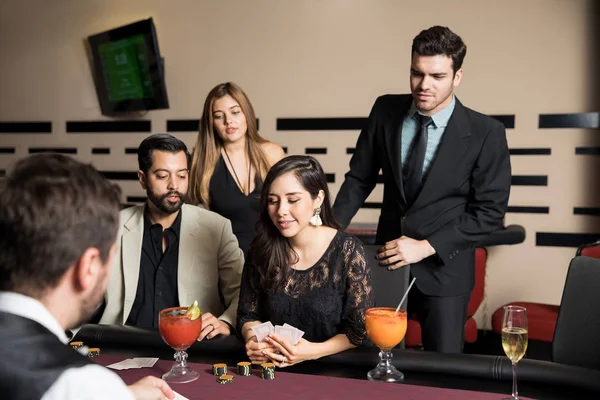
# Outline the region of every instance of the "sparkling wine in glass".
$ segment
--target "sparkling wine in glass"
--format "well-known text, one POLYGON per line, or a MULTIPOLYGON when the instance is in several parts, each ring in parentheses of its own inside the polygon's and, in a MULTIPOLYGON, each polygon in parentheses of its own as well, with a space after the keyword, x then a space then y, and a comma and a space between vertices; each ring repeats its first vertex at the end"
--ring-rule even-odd
POLYGON ((176 361, 174 365, 169 372, 165 373, 162 377, 167 383, 185 383, 193 381, 199 377, 198 373, 190 368, 187 364, 187 355, 186 351, 198 338, 202 328, 202 318, 191 319, 190 316, 186 315, 187 307, 172 307, 160 311, 159 316, 159 331, 161 336, 166 343, 176 351, 174 357, 176 361))
POLYGON ((367 375, 368 379, 372 381, 391 382, 400 382, 404 380, 404 374, 396 369, 391 362, 393 355, 390 350, 400 343, 406 334, 407 326, 407 314, 405 310, 399 310, 397 313, 395 308, 379 307, 367 309, 365 316, 365 321, 366 331, 372 342, 380 348, 380 362, 373 370, 369 371, 367 375))
POLYGON ((504 306, 503 321, 501 337, 504 351, 512 364, 513 379, 512 392, 512 396, 505 399, 518 400, 517 379, 517 364, 525 354, 528 346, 528 326, 526 308, 518 306, 504 306))

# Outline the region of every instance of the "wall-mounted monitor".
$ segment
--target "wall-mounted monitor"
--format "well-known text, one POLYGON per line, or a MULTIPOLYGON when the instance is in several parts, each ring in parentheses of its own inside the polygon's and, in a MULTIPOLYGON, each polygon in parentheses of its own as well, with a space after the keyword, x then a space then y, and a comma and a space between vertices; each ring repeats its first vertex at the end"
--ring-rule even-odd
POLYGON ((124 112, 169 108, 164 75, 164 61, 160 54, 156 31, 152 18, 150 18, 87 37, 91 53, 92 69, 101 109, 103 115, 117 115, 124 112))

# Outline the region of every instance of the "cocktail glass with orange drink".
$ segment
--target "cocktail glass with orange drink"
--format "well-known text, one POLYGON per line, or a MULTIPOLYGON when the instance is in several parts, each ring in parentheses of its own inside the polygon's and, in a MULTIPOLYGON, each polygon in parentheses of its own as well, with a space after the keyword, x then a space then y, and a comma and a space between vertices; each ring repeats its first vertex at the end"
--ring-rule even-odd
POLYGON ((404 380, 404 375, 393 366, 391 362, 393 355, 390 350, 399 344, 403 339, 406 333, 407 327, 407 311, 400 309, 397 313, 395 308, 381 307, 367 309, 365 317, 366 332, 373 343, 379 347, 380 351, 380 362, 373 370, 369 371, 367 375, 368 379, 372 381, 393 382, 400 382, 404 380))
POLYGON ((202 320, 200 317, 200 311, 195 301, 193 306, 187 307, 173 307, 162 310, 159 314, 159 331, 161 336, 166 343, 175 350, 175 364, 169 372, 165 373, 162 377, 166 382, 173 383, 185 383, 193 381, 199 377, 198 373, 190 368, 187 363, 187 355, 186 351, 196 340, 199 336, 202 329, 202 320))

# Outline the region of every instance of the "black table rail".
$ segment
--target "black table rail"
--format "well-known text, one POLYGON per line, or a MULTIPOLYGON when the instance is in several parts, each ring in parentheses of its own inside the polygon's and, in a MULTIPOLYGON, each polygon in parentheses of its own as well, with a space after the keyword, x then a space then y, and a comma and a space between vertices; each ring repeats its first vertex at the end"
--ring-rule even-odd
MULTIPOLYGON (((393 364, 405 374, 407 383, 424 385, 488 391, 501 393, 510 392, 510 383, 512 379, 511 363, 506 357, 485 355, 461 354, 445 354, 412 350, 394 349, 393 364)), ((600 393, 600 371, 543 361, 523 359, 518 363, 518 377, 522 395, 538 398, 600 398, 596 393, 600 393)), ((124 326, 87 324, 82 327, 73 340, 83 341, 88 347, 99 347, 103 354, 119 354, 125 357, 150 356, 170 359, 175 351, 165 344, 157 331, 124 326)), ((284 370, 291 372, 305 373, 354 378, 365 378, 366 372, 374 367, 379 360, 378 349, 374 347, 361 347, 316 360, 302 363, 284 370)), ((231 336, 197 342, 188 349, 189 361, 209 364, 223 362, 233 365, 242 360, 247 360, 243 344, 237 337, 231 336)))

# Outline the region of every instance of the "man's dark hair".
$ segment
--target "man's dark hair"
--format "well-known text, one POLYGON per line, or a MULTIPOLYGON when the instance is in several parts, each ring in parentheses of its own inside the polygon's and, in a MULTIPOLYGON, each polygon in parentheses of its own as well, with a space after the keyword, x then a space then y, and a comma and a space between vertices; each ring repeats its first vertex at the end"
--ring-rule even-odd
POLYGON ((181 151, 185 153, 187 162, 188 170, 190 169, 191 160, 191 156, 184 142, 173 136, 168 134, 155 134, 148 137, 142 141, 138 148, 138 166, 141 171, 145 173, 151 168, 153 160, 152 158, 154 149, 155 150, 163 151, 171 153, 177 153, 181 151))
POLYGON ((415 53, 422 56, 446 55, 452 59, 452 64, 454 75, 461 67, 466 54, 467 48, 462 39, 448 28, 440 26, 434 26, 430 28, 422 31, 414 38, 412 46, 411 60, 415 53))
POLYGON ((117 235, 120 204, 120 190, 91 166, 59 154, 38 154, 20 160, 6 178, 0 181, 0 291, 14 291, 38 298, 57 285, 70 266, 78 260, 87 248, 98 248, 102 262, 106 262, 117 235))

